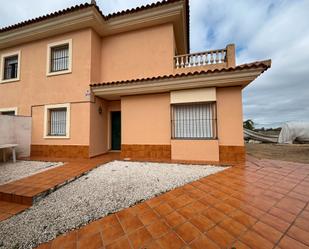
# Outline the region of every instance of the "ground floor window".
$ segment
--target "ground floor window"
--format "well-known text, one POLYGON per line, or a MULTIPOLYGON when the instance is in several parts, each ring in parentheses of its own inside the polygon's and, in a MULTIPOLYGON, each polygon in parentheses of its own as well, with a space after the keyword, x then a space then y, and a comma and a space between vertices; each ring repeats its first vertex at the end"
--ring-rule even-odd
POLYGON ((172 139, 216 139, 217 135, 216 103, 212 102, 210 103, 209 102, 205 103, 179 104, 172 105, 172 139))
POLYGON ((17 107, 13 107, 15 108, 0 108, 0 115, 4 115, 13 116, 17 115, 17 107))
POLYGON ((45 137, 52 137, 56 138, 67 137, 69 136, 69 132, 70 112, 70 108, 69 104, 61 104, 59 105, 45 106, 45 137))
POLYGON ((50 109, 49 112, 49 130, 48 135, 53 136, 65 136, 66 134, 66 117, 67 109, 65 108, 59 108, 57 109, 50 109))

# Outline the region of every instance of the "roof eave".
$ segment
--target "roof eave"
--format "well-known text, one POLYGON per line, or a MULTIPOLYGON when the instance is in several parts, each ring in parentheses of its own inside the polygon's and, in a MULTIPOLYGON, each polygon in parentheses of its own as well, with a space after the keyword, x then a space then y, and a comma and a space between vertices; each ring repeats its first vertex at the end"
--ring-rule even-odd
POLYGON ((261 67, 259 68, 255 68, 242 70, 222 72, 199 74, 195 75, 191 74, 174 78, 161 78, 154 80, 137 81, 132 83, 128 83, 93 86, 91 87, 92 91, 95 95, 108 100, 120 99, 122 96, 146 94, 168 92, 178 90, 211 87, 223 87, 238 86, 245 87, 258 77, 266 68, 261 67))

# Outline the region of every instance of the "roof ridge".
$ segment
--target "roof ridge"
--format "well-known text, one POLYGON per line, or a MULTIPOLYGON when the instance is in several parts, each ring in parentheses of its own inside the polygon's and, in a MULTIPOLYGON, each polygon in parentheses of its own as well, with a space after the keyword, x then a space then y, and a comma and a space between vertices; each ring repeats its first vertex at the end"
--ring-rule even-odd
POLYGON ((66 8, 36 17, 10 25, 0 28, 0 33, 4 32, 18 28, 20 28, 30 24, 46 20, 47 19, 52 18, 72 12, 90 7, 95 7, 101 15, 103 19, 107 20, 107 19, 136 12, 152 8, 167 4, 169 4, 182 1, 187 1, 185 0, 162 0, 153 3, 140 6, 133 8, 120 11, 108 14, 109 15, 104 15, 103 13, 97 4, 93 1, 90 3, 87 2, 79 4, 66 8))

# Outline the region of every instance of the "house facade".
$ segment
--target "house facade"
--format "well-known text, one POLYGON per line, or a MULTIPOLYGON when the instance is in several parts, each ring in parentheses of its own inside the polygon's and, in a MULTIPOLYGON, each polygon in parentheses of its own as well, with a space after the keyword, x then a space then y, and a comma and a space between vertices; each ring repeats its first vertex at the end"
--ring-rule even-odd
POLYGON ((170 0, 105 16, 94 2, 84 4, 1 29, 0 38, 1 77, 0 82, 0 114, 31 116, 32 124, 31 155, 36 156, 84 158, 94 157, 112 151, 121 151, 122 157, 130 159, 167 160, 215 162, 232 164, 244 161, 245 155, 242 124, 242 89, 270 67, 269 60, 240 65, 235 64, 235 47, 232 43, 221 49, 192 54, 189 50, 189 4, 187 0, 170 0))

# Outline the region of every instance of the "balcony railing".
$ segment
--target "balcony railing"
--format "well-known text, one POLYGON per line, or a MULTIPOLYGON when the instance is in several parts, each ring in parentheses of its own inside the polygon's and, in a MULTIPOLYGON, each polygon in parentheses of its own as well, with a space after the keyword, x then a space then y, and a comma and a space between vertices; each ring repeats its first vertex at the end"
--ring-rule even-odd
POLYGON ((188 68, 195 67, 201 67, 210 65, 214 65, 214 66, 219 64, 224 65, 225 62, 226 66, 233 66, 234 63, 235 65, 235 47, 233 44, 229 45, 224 49, 212 50, 204 52, 198 53, 187 54, 183 55, 179 55, 174 57, 174 65, 176 69, 188 68))

